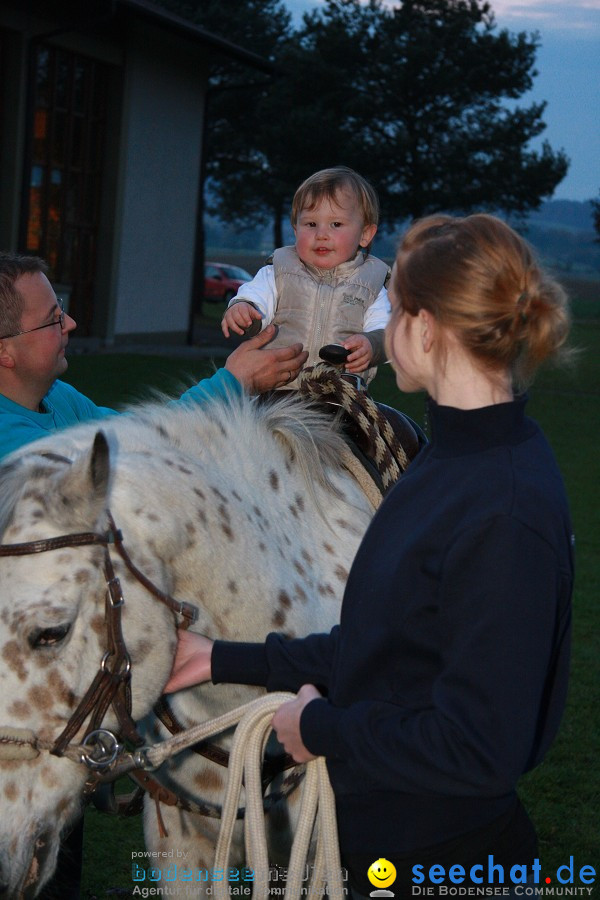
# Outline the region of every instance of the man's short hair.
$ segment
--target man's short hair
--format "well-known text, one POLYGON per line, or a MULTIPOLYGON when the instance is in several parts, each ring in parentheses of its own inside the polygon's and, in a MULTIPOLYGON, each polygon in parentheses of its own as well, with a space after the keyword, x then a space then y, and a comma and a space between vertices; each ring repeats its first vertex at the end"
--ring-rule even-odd
POLYGON ((18 255, 10 252, 0 252, 0 334, 8 334, 20 330, 23 305, 23 298, 15 286, 16 280, 23 275, 40 273, 47 274, 48 267, 44 260, 35 256, 18 255))

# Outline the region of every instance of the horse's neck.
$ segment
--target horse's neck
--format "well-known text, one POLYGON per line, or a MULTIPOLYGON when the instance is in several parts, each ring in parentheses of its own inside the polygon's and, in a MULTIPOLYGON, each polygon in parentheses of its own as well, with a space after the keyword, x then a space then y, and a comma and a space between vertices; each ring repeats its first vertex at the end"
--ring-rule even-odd
MULTIPOLYGON (((330 584, 337 592, 339 577, 332 573, 339 567, 347 571, 358 542, 370 516, 368 504, 349 475, 335 478, 345 501, 318 482, 308 485, 297 464, 288 466, 282 454, 268 441, 260 453, 253 447, 242 450, 215 433, 213 442, 197 441, 201 451, 196 459, 189 453, 161 446, 153 455, 124 454, 115 480, 113 516, 134 556, 162 578, 161 587, 182 599, 197 602, 207 614, 222 617, 225 608, 239 606, 242 594, 256 605, 257 628, 274 624, 272 604, 300 581, 299 595, 324 589, 331 596, 330 584), (335 553, 325 548, 336 543, 335 553)), ((215 620, 211 632, 221 630, 215 620)))

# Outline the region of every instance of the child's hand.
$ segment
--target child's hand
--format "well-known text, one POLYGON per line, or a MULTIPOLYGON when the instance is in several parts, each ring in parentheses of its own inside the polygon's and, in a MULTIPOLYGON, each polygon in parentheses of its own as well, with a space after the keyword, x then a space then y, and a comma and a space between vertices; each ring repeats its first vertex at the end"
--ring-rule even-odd
POLYGON ((221 325, 224 336, 228 338, 231 330, 232 331, 242 336, 252 324, 253 320, 262 319, 262 314, 252 305, 244 301, 240 301, 227 309, 223 317, 221 325))
POLYGON ((368 368, 373 355, 373 351, 371 343, 364 334, 356 334, 351 336, 341 344, 347 349, 352 351, 348 357, 344 368, 351 373, 359 373, 368 368))

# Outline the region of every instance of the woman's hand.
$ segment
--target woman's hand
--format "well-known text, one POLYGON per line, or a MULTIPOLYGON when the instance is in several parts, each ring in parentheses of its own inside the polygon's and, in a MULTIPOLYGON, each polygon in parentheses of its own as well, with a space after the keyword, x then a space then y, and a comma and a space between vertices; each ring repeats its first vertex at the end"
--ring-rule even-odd
POLYGON ((198 684, 209 681, 211 677, 211 660, 213 641, 203 635, 180 629, 177 633, 178 642, 172 670, 169 680, 163 689, 163 693, 171 693, 198 684))
POLYGON ((300 763, 309 761, 316 758, 304 745, 300 734, 300 717, 306 705, 313 700, 323 697, 314 685, 307 684, 302 686, 295 699, 282 704, 273 717, 272 726, 280 742, 295 761, 300 763))

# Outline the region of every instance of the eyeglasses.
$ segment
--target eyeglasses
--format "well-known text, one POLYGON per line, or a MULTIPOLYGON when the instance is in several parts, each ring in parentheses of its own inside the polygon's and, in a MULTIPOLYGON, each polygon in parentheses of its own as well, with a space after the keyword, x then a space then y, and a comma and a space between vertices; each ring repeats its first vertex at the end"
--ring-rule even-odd
POLYGON ((63 301, 61 299, 57 299, 57 303, 59 310, 58 318, 52 321, 34 328, 2 336, 0 336, 0 340, 2 340, 29 333, 59 324, 62 331, 64 326, 65 314, 63 301))

